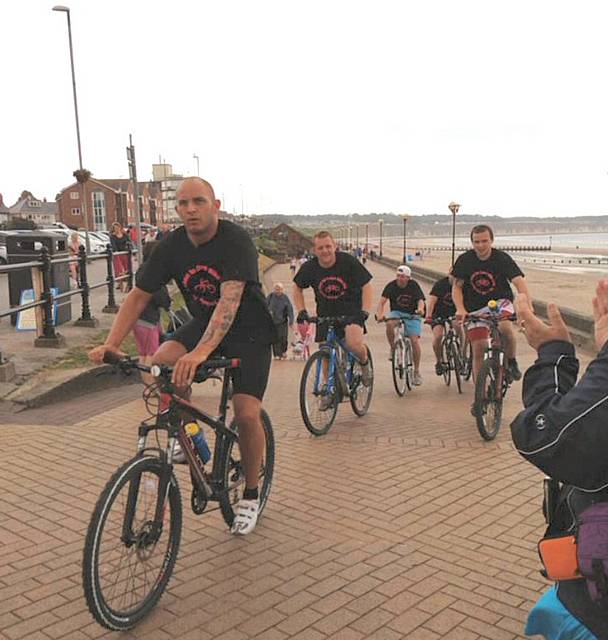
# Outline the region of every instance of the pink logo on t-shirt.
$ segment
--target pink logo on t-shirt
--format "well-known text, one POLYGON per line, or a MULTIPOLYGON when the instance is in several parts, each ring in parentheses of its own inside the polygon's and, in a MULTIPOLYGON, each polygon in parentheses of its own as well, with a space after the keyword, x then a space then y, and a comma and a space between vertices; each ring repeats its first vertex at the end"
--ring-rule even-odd
POLYGON ((193 299, 204 306, 216 306, 220 297, 220 286, 222 281, 221 276, 217 270, 206 265, 197 264, 186 272, 182 280, 183 287, 188 290, 193 299))
POLYGON ((471 287, 479 294, 483 296, 487 295, 496 290, 497 286, 496 280, 493 273, 486 271, 475 271, 470 277, 471 287))
POLYGON ((325 298, 329 300, 335 300, 343 296, 347 290, 348 286, 344 279, 339 276, 332 275, 324 278, 319 282, 318 289, 320 294, 325 298))
POLYGON ((404 294, 399 294, 396 299, 396 305, 402 308, 408 308, 412 299, 412 295, 408 293, 402 293, 404 294))

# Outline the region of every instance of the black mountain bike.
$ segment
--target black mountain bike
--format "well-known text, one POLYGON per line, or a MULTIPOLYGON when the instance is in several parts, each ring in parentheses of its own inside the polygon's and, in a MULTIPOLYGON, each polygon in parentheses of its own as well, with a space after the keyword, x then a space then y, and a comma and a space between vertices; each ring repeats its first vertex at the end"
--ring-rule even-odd
MULTIPOLYGON (((227 525, 231 526, 235 516, 234 507, 243 494, 245 478, 239 447, 238 425, 234 421, 225 426, 233 369, 239 366, 238 359, 219 359, 203 363, 198 369, 195 383, 216 376, 216 370, 224 370, 218 417, 213 417, 177 395, 171 381, 172 368, 162 366, 143 366, 132 360, 106 357, 106 361, 128 374, 137 370, 151 373, 159 382, 144 389, 144 399, 152 417, 139 426, 137 454, 118 469, 106 485, 97 502, 88 527, 83 556, 83 585, 88 608, 98 623, 111 630, 125 630, 133 627, 153 609, 167 585, 176 561, 182 532, 182 505, 179 485, 173 469, 174 444, 179 441, 189 467, 192 483, 190 504, 194 514, 201 515, 210 502, 216 502, 227 525), (197 422, 207 424, 215 434, 212 463, 205 468, 197 446, 187 432, 188 427, 197 428, 197 422), (150 432, 156 436, 150 447, 147 440, 150 432), (166 432, 166 441, 161 444, 160 431, 166 432)), ((271 487, 274 462, 274 436, 269 416, 262 411, 265 446, 260 472, 259 512, 263 511, 271 487)))
POLYGON ((444 329, 444 333, 441 344, 441 361, 444 381, 447 386, 450 386, 452 375, 453 375, 459 393, 462 393, 462 381, 465 371, 465 359, 463 355, 460 340, 452 325, 454 317, 447 318, 437 318, 436 321, 443 323, 444 329))
POLYGON ((499 323, 503 320, 515 320, 516 316, 512 315, 506 318, 502 317, 496 301, 492 300, 488 302, 489 313, 485 315, 468 315, 465 320, 487 323, 489 331, 483 362, 475 383, 475 401, 474 406, 477 429, 484 440, 493 440, 497 435, 501 425, 503 401, 509 387, 513 381, 510 371, 507 365, 505 352, 502 343, 502 337, 499 330, 499 323))

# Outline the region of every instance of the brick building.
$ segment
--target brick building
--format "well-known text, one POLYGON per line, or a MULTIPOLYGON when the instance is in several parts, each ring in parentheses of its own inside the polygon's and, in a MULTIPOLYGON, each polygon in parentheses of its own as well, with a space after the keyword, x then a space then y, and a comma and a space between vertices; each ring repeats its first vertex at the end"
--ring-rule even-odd
MULTIPOLYGON (((102 179, 90 178, 86 184, 87 215, 89 222, 88 228, 92 230, 108 230, 116 220, 124 226, 136 223, 134 187, 132 181, 127 179, 102 179)), ((81 186, 76 182, 61 190, 57 197, 60 222, 80 228, 86 227, 83 215, 81 197, 81 186)), ((164 220, 164 213, 160 187, 157 183, 151 182, 138 183, 141 221, 155 226, 164 220)))

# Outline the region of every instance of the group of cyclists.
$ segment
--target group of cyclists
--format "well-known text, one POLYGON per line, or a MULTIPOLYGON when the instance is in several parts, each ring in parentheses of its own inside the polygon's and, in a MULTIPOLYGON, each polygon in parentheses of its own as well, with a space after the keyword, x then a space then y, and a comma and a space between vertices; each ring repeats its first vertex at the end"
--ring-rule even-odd
MULTIPOLYGON (((101 363, 106 355, 124 356, 120 346, 157 290, 173 279, 182 293, 193 318, 169 337, 153 355, 153 363, 173 366, 172 382, 177 393, 187 398, 198 366, 218 354, 241 361, 234 374, 232 399, 245 478, 245 490, 236 506, 232 534, 247 535, 256 527, 259 505, 258 481, 265 440, 260 414, 271 362, 271 345, 275 339, 275 326, 262 291, 255 246, 245 230, 234 223, 219 218, 220 203, 210 183, 198 177, 184 179, 177 192, 177 211, 184 224, 164 238, 137 273, 135 286, 124 301, 105 343, 91 350, 90 359, 101 363)), ((513 286, 519 294, 517 303, 529 343, 539 350, 539 359, 531 371, 546 373, 546 399, 535 405, 538 389, 523 394, 527 408, 513 424, 522 455, 530 457, 556 446, 562 436, 560 412, 549 413, 546 403, 558 406, 562 381, 558 369, 573 360, 567 331, 556 309, 550 308, 550 327, 534 317, 523 273, 509 254, 493 248, 493 231, 488 225, 476 225, 471 231, 472 248, 458 257, 449 274, 434 283, 428 301, 407 265, 398 266, 394 279, 384 287, 374 315, 377 321, 386 321, 387 340, 391 347, 396 324, 404 320, 404 328, 412 344, 414 367, 413 385, 420 385, 420 337, 424 320, 431 325, 436 374, 442 375, 441 342, 447 319, 461 336, 465 328, 472 347, 474 373, 480 370, 488 328, 481 319, 495 300, 501 313, 499 326, 512 379, 521 379, 513 330, 513 286), (524 439, 544 434, 547 419, 557 436, 546 447, 534 448, 524 439)), ((371 385, 373 373, 365 337, 367 321, 373 309, 372 273, 355 257, 339 250, 330 232, 321 230, 314 237, 314 257, 301 265, 294 277, 293 302, 300 322, 308 318, 303 291, 309 287, 314 290, 317 317, 347 316, 343 329, 344 340, 361 365, 361 383, 371 385)), ((528 631, 541 633, 538 621, 548 619, 572 622, 572 611, 601 636, 605 618, 591 611, 588 597, 579 590, 569 596, 551 593, 534 609, 528 631)), ((597 343, 604 345, 608 334, 608 280, 599 288, 595 306, 597 343)), ((574 399, 573 413, 578 412, 577 386, 563 397, 574 399)), ((317 324, 316 341, 324 341, 326 328, 317 324)), ((580 419, 605 400, 605 395, 575 419, 580 419)), ((585 634, 553 637, 592 638, 597 636, 585 634)), ((527 376, 524 384, 530 385, 536 378, 527 376)))
MULTIPOLYGON (((173 381, 180 394, 186 397, 198 366, 213 355, 240 358, 240 366, 235 373, 233 402, 246 478, 246 488, 237 508, 232 533, 244 535, 256 526, 258 502, 257 476, 264 444, 260 413, 271 364, 271 345, 275 340, 275 327, 263 294, 259 276, 256 249, 247 232, 235 223, 219 218, 220 204, 210 183, 200 178, 186 178, 178 189, 176 210, 184 224, 167 236, 137 273, 135 286, 123 303, 105 343, 90 351, 92 361, 101 362, 107 352, 124 356, 120 347, 155 292, 171 280, 175 280, 193 317, 163 343, 153 357, 153 363, 174 366, 173 381)), ((387 338, 391 346, 395 325, 407 316, 405 327, 413 348, 414 369, 413 384, 420 385, 420 336, 425 313, 433 328, 434 349, 443 329, 436 320, 440 317, 454 317, 456 323, 467 314, 477 313, 491 299, 501 299, 506 309, 512 308, 513 296, 509 281, 521 292, 527 293, 522 272, 506 253, 492 248, 493 232, 487 225, 479 225, 471 231, 473 249, 460 256, 454 265, 452 275, 437 282, 431 291, 428 309, 422 290, 406 265, 398 266, 395 279, 383 289, 376 312, 376 320, 387 320, 387 338), (391 310, 385 314, 387 300, 391 310)), ((309 318, 302 291, 310 286, 314 290, 317 316, 348 316, 349 320, 342 329, 348 349, 360 360, 362 383, 370 385, 373 374, 364 337, 373 302, 372 274, 356 257, 339 250, 330 231, 320 231, 314 235, 314 257, 301 265, 294 277, 293 300, 299 323, 309 318)), ((515 358, 515 342, 509 322, 501 328, 507 338, 508 354, 514 378, 521 377, 515 358)), ((479 326, 470 330, 476 369, 481 351, 475 348, 475 339, 484 333, 479 326)), ((324 341, 326 328, 318 324, 316 342, 324 341)), ((440 373, 439 358, 435 370, 440 373)))

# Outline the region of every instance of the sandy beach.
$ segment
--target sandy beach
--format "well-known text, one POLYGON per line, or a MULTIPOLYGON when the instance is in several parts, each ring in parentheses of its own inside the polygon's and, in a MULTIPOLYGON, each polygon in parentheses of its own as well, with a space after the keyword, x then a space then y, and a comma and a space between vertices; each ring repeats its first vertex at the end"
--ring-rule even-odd
MULTIPOLYGON (((560 306, 566 307, 588 315, 592 315, 592 306, 591 302, 598 279, 604 275, 608 275, 608 265, 600 267, 588 268, 584 266, 566 266, 559 265, 559 271, 556 265, 535 265, 521 261, 519 265, 525 275, 532 297, 548 302, 554 301, 560 306)), ((451 251, 435 251, 429 253, 425 253, 422 259, 415 259, 413 264, 445 272, 449 269, 451 260, 451 251)), ((556 253, 588 255, 608 254, 605 249, 576 249, 555 246, 552 252, 547 252, 547 258, 556 253)), ((400 259, 400 250, 396 248, 386 247, 384 255, 396 259, 400 259)), ((518 261, 517 253, 512 253, 513 258, 518 261)))

